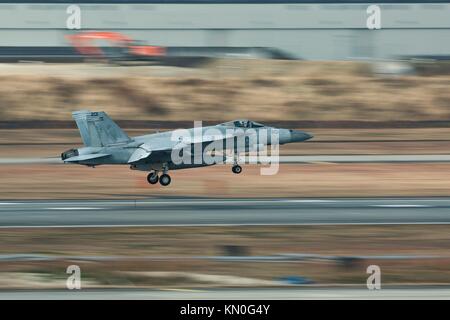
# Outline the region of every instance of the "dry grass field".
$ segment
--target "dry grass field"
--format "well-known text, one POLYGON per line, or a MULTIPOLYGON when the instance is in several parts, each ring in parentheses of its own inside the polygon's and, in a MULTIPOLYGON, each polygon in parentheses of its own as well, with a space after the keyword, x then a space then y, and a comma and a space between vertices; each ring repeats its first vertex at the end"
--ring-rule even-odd
POLYGON ((328 62, 233 60, 222 60, 200 69, 188 69, 168 67, 113 67, 92 64, 54 65, 49 64, 0 65, 0 119, 5 120, 70 120, 70 111, 89 108, 106 111, 116 119, 189 120, 226 120, 236 118, 249 118, 261 121, 277 120, 442 120, 450 118, 450 75, 436 74, 401 76, 393 78, 382 78, 372 75, 369 64, 356 62, 328 62))
POLYGON ((0 234, 2 245, 2 254, 39 254, 63 258, 57 261, 0 262, 0 288, 64 288, 67 265, 75 263, 81 267, 84 287, 136 287, 169 288, 272 286, 280 285, 279 279, 284 276, 303 276, 319 284, 350 284, 363 286, 367 278, 366 267, 372 263, 381 267, 383 285, 394 284, 450 284, 449 258, 450 236, 449 226, 306 226, 262 227, 205 227, 78 229, 25 229, 3 230, 0 234), (226 254, 222 248, 226 245, 238 246, 245 249, 247 255, 272 255, 286 253, 316 254, 342 257, 388 255, 440 256, 440 259, 385 260, 369 258, 348 263, 343 260, 314 260, 298 262, 233 262, 196 260, 191 257, 197 256, 226 254), (71 256, 110 257, 118 256, 122 258, 103 261, 88 261, 66 258, 71 256), (146 259, 152 256, 160 259, 146 259))

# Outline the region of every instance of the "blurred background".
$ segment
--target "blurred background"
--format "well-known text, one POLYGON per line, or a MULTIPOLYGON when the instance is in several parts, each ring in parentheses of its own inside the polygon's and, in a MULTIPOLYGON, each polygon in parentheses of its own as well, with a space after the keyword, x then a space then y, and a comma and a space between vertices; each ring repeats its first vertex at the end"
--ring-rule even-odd
POLYGON ((77 1, 78 9, 70 9, 71 1, 1 1, 0 6, 0 257, 0 289, 65 289, 67 265, 80 264, 84 288, 139 288, 164 289, 328 287, 334 285, 365 286, 368 264, 380 265, 383 284, 400 286, 449 285, 450 229, 447 222, 450 173, 449 153, 450 145, 450 1, 314 1, 288 0, 281 2, 260 0, 206 1, 109 0, 77 1), (282 164, 276 176, 261 176, 258 165, 246 165, 242 175, 233 175, 227 165, 173 172, 174 182, 167 188, 147 184, 144 173, 129 170, 128 166, 91 168, 58 164, 54 160, 63 151, 83 144, 70 113, 81 108, 107 112, 131 136, 192 126, 195 119, 209 125, 244 117, 264 124, 309 131, 315 138, 303 143, 281 147, 281 155, 298 157, 299 162, 282 164), (333 223, 324 218, 318 223, 279 222, 276 216, 314 217, 316 210, 304 205, 257 207, 247 223, 219 223, 224 215, 250 214, 253 203, 240 203, 238 199, 267 200, 344 201, 370 199, 375 205, 350 204, 348 210, 329 205, 320 209, 332 220, 345 219, 346 223, 333 223), (189 218, 196 211, 204 213, 211 222, 206 225, 165 226, 126 226, 128 217, 138 212, 157 218, 181 211, 189 218), (117 226, 107 228, 83 227, 82 209, 92 217, 103 215, 93 200, 125 201, 124 207, 115 207, 117 226), (368 6, 378 4, 381 29, 368 30, 368 6), (169 207, 130 209, 132 201, 167 201, 169 207), (46 215, 77 222, 61 228, 49 227, 44 219, 46 215), (68 30, 68 21, 79 8, 80 29, 68 30), (173 209, 169 203, 185 199, 190 209, 173 209), (274 216, 271 224, 258 221, 258 211, 274 216), (44 220, 34 220, 25 205, 40 207, 34 211, 44 220), (220 201, 212 207, 194 205, 192 201, 220 201), (16 225, 7 222, 19 215, 30 222, 16 225), (440 216, 428 224, 424 217, 438 212, 440 216), (402 162, 388 160, 391 155, 401 156, 402 162), (371 217, 370 223, 359 219, 366 214, 371 217), (415 201, 427 201, 427 205, 411 205, 415 201), (436 206, 428 205, 433 201, 444 201, 436 206), (62 201, 73 201, 66 208, 62 201))

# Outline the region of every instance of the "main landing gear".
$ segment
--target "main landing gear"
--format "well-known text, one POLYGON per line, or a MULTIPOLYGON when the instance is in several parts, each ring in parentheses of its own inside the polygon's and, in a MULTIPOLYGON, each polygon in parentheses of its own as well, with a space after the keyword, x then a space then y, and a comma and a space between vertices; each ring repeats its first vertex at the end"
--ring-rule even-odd
POLYGON ((170 184, 171 180, 171 177, 167 174, 162 174, 160 177, 159 181, 162 186, 166 186, 170 184))
POLYGON ((148 183, 150 184, 154 184, 158 183, 159 179, 157 172, 152 172, 148 174, 147 179, 148 183))
POLYGON ((171 182, 171 177, 166 173, 164 173, 160 176, 158 176, 158 172, 154 171, 153 171, 149 173, 147 177, 147 180, 149 184, 155 184, 159 182, 162 186, 166 186, 170 184, 171 182))

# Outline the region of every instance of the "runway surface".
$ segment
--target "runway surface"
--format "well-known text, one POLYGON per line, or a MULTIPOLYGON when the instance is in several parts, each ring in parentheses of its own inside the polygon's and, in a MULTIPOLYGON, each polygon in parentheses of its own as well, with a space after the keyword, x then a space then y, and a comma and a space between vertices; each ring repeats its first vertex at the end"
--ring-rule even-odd
POLYGON ((42 300, 46 299, 57 300, 83 299, 90 300, 100 299, 117 300, 163 300, 167 299, 178 300, 186 299, 189 300, 214 300, 218 299, 229 300, 298 300, 319 299, 323 300, 334 299, 364 300, 389 299, 450 299, 450 289, 446 287, 442 288, 419 288, 392 288, 377 290, 369 290, 365 288, 294 288, 268 289, 229 289, 185 290, 181 289, 161 290, 141 290, 137 289, 125 290, 118 289, 104 290, 47 290, 25 291, 0 291, 0 300, 6 300, 29 299, 42 300))
MULTIPOLYGON (((244 163, 269 163, 269 161, 283 163, 415 163, 450 162, 450 155, 440 154, 431 154, 427 155, 423 154, 416 155, 413 154, 409 155, 322 155, 300 156, 280 156, 279 159, 269 159, 269 157, 259 157, 259 160, 255 157, 249 157, 244 163)), ((61 164, 63 163, 60 158, 0 158, 0 164, 61 164)))
POLYGON ((255 225, 338 225, 367 224, 450 224, 450 198, 396 198, 348 199, 338 198, 316 199, 188 199, 181 198, 171 199, 155 198, 146 200, 110 200, 98 201, 84 200, 62 201, 0 201, 0 228, 25 227, 76 227, 153 226, 209 226, 213 225, 224 226, 255 225))

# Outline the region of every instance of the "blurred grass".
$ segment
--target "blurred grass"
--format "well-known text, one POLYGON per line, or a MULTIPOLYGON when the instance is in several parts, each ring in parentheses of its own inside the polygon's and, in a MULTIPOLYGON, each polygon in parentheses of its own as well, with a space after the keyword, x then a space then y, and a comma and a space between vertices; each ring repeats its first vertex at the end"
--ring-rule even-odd
POLYGON ((261 121, 276 120, 434 120, 450 119, 448 83, 450 83, 450 73, 445 63, 417 64, 418 72, 414 75, 398 75, 394 77, 377 77, 371 71, 370 64, 359 62, 331 62, 232 60, 224 62, 220 60, 204 68, 196 69, 165 68, 145 67, 131 67, 111 68, 99 65, 0 65, 0 106, 2 120, 70 120, 70 111, 88 108, 107 111, 116 119, 191 120, 227 120, 235 118, 249 118, 261 121))
POLYGON ((180 255, 187 258, 197 255, 224 255, 223 245, 243 246, 248 248, 248 255, 267 255, 283 253, 303 253, 333 255, 377 255, 388 254, 433 255, 449 255, 450 241, 450 225, 412 225, 356 226, 244 226, 222 227, 144 227, 126 228, 122 227, 110 228, 75 228, 4 229, 0 234, 2 245, 1 254, 37 254, 78 256, 76 255, 140 257, 149 255, 162 256, 180 255))
POLYGON ((258 286, 277 285, 276 280, 283 276, 292 275, 307 277, 320 284, 349 284, 364 285, 367 278, 366 267, 371 264, 380 265, 383 284, 397 284, 450 283, 450 274, 448 253, 450 246, 450 225, 417 225, 403 226, 265 226, 243 227, 153 227, 94 229, 8 229, 1 232, 2 254, 13 253, 43 253, 58 256, 78 255, 91 256, 116 256, 129 257, 129 260, 97 261, 64 260, 47 262, 32 261, 26 262, 0 262, 0 288, 31 285, 36 286, 65 287, 67 265, 76 264, 81 267, 83 280, 87 285, 120 287, 121 286, 167 288, 220 286, 258 286), (227 253, 221 248, 225 245, 246 247, 248 255, 271 255, 283 253, 302 253, 345 256, 369 255, 434 255, 448 257, 444 259, 380 260, 375 259, 357 260, 350 264, 337 261, 324 261, 268 263, 207 261, 196 261, 189 258, 196 255, 222 255, 227 253), (182 260, 143 260, 138 257, 153 256, 163 257, 180 256, 182 260))

